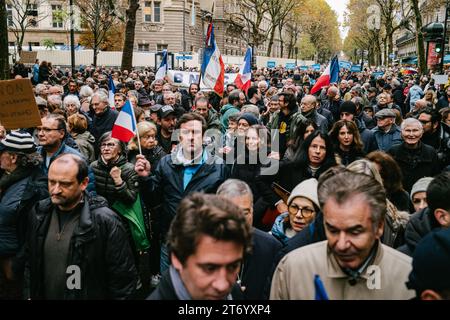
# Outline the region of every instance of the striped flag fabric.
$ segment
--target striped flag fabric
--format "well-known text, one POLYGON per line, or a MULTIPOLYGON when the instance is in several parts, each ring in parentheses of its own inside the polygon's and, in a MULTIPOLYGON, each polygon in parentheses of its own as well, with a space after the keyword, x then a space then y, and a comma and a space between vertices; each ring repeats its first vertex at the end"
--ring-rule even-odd
POLYGON ((244 59, 244 61, 236 78, 235 81, 236 86, 247 93, 247 92, 251 85, 251 70, 252 52, 252 48, 248 46, 244 59))
POLYGON ((125 104, 121 110, 113 126, 112 131, 112 137, 124 142, 128 143, 135 135, 137 126, 133 108, 131 103, 128 99, 125 104))
POLYGON ((212 23, 209 23, 208 30, 206 40, 206 46, 203 53, 203 62, 201 68, 201 72, 202 80, 205 86, 205 87, 213 89, 219 96, 223 96, 224 90, 224 86, 225 66, 214 36, 214 27, 212 23))
POLYGON ((314 94, 319 91, 325 86, 327 86, 338 81, 339 77, 339 62, 337 56, 335 56, 328 65, 322 74, 317 80, 315 84, 311 90, 310 94, 314 94))
POLYGON ((116 91, 114 82, 111 75, 109 76, 108 89, 108 96, 109 104, 111 109, 115 109, 114 97, 115 91, 116 91))
POLYGON ((167 57, 168 55, 167 50, 163 50, 163 55, 161 63, 159 68, 155 76, 155 80, 162 80, 166 76, 168 68, 168 64, 167 57))

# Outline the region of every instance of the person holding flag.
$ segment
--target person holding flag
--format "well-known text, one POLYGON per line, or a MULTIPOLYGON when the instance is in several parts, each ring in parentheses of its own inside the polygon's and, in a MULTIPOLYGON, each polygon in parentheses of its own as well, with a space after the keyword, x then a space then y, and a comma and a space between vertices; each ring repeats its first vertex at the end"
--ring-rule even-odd
POLYGON ((214 27, 211 22, 208 27, 207 35, 206 40, 206 45, 204 49, 203 62, 201 68, 201 80, 206 88, 211 88, 215 92, 222 98, 224 91, 224 84, 225 66, 219 49, 215 40, 214 31, 214 27))
MULTIPOLYGON (((127 160, 126 145, 135 135, 137 126, 133 108, 128 99, 119 114, 111 132, 107 132, 102 135, 99 141, 100 153, 98 160, 91 164, 96 180, 96 188, 98 195, 102 196, 109 202, 109 207, 115 211, 129 227, 130 233, 129 242, 134 251, 136 266, 140 265, 139 263, 141 256, 149 247, 149 241, 147 236, 148 228, 146 227, 144 215, 139 194, 139 187, 138 176, 134 169, 134 165, 127 160)), ((145 278, 150 278, 149 274, 141 275, 142 282, 149 283, 149 281, 144 281, 145 278)), ((140 153, 140 143, 138 143, 140 153)), ((144 270, 137 270, 140 272, 144 270)))

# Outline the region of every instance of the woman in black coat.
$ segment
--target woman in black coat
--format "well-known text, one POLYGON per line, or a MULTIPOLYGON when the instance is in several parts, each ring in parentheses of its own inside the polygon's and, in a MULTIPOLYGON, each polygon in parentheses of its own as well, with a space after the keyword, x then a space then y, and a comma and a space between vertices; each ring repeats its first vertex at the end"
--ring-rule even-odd
POLYGON ((250 186, 253 196, 254 220, 254 226, 263 229, 262 220, 264 213, 270 205, 264 198, 264 194, 271 191, 266 184, 260 183, 256 178, 261 175, 270 174, 273 168, 278 167, 278 153, 272 153, 270 147, 270 137, 268 131, 264 125, 254 125, 249 128, 245 134, 245 147, 242 154, 239 154, 240 148, 237 148, 237 157, 231 169, 231 178, 242 180, 250 186))
POLYGON ((345 166, 346 166, 356 160, 364 158, 363 143, 360 134, 355 122, 346 120, 338 120, 333 126, 329 134, 331 140, 334 146, 336 162, 345 166))

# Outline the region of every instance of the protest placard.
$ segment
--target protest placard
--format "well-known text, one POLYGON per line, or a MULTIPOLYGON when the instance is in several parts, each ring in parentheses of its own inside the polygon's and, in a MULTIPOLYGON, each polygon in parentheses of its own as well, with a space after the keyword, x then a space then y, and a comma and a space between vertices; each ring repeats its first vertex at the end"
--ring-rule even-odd
POLYGON ((32 89, 31 81, 28 79, 18 79, 14 80, 10 80, 0 81, 0 123, 7 129, 13 130, 14 129, 35 127, 41 125, 41 120, 39 112, 32 89))

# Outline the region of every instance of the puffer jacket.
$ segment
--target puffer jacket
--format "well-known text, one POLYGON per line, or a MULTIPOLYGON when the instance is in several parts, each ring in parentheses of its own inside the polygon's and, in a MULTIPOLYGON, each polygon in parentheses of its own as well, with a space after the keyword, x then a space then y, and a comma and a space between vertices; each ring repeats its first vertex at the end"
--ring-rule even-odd
MULTIPOLYGON (((80 290, 72 289, 66 289, 64 299, 71 300, 116 299, 128 299, 133 297, 137 286, 138 278, 133 256, 125 230, 118 216, 108 208, 106 200, 101 197, 92 198, 85 192, 85 201, 81 210, 79 224, 75 229, 70 244, 67 265, 78 265, 82 275, 81 286, 80 290)), ((27 267, 25 282, 25 298, 34 299, 43 299, 45 291, 44 272, 43 250, 45 239, 49 229, 52 214, 54 206, 49 198, 36 203, 31 212, 30 231, 28 241, 29 263, 27 267)))
POLYGON ((433 230, 440 228, 440 226, 434 217, 430 209, 427 207, 418 212, 411 215, 409 222, 406 226, 405 235, 405 244, 397 249, 401 252, 410 256, 412 256, 420 240, 433 230))
POLYGON ((105 164, 101 157, 96 161, 91 164, 92 169, 94 173, 96 182, 96 190, 98 194, 105 198, 106 198, 111 207, 117 199, 118 200, 129 205, 133 204, 137 198, 139 186, 137 173, 134 171, 134 167, 131 163, 127 162, 125 155, 121 155, 115 163, 109 164, 105 164), (122 184, 120 186, 116 186, 110 174, 111 169, 116 166, 121 169, 122 184))
POLYGON ((94 152, 95 139, 93 135, 88 131, 83 132, 85 133, 79 134, 72 133, 72 137, 74 138, 77 145, 81 154, 87 159, 88 163, 92 163, 95 159, 95 150, 94 152))

